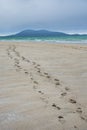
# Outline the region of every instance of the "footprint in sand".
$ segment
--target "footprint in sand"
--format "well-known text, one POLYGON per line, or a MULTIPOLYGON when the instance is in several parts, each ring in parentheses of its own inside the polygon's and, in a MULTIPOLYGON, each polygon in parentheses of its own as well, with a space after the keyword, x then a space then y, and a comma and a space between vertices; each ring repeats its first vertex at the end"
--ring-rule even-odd
POLYGON ((38 82, 36 81, 32 81, 35 83, 33 84, 38 84, 38 82))
POLYGON ((59 81, 55 83, 56 86, 60 85, 59 81))
POLYGON ((85 117, 81 116, 80 117, 81 119, 87 122, 87 119, 85 117))
POLYGON ((39 70, 36 72, 41 73, 41 71, 39 70))
POLYGON ((47 104, 48 104, 48 100, 44 97, 40 97, 41 100, 47 104))
POLYGON ((34 80, 32 74, 30 72, 30 79, 33 81, 34 80))
POLYGON ((54 79, 55 83, 56 86, 60 85, 60 83, 59 79, 54 79))
POLYGON ((61 116, 58 116, 59 119, 63 119, 65 117, 61 116))
POLYGON ((37 68, 37 71, 41 72, 41 69, 39 68, 37 68))
POLYGON ((24 71, 25 74, 29 74, 29 73, 25 68, 24 71))
POLYGON ((54 79, 54 81, 59 81, 59 79, 54 79))
POLYGON ((38 65, 37 63, 37 67, 40 67, 39 63, 38 65))
POLYGON ((52 78, 48 75, 49 76, 45 76, 49 79, 52 78))
POLYGON ((16 52, 16 54, 19 58, 20 56, 19 52, 16 52))
POLYGON ((25 60, 25 57, 22 56, 22 58, 21 56, 22 60, 25 60))
POLYGON ((32 62, 34 66, 35 64, 36 66, 36 62, 32 62))
POLYGON ((19 64, 19 60, 18 59, 14 59, 16 64, 19 64))
POLYGON ((68 93, 65 92, 61 93, 61 96, 66 96, 67 94, 68 93))
POLYGON ((37 89, 38 88, 35 84, 33 87, 33 89, 37 89))
POLYGON ((77 108, 76 112, 80 113, 81 114, 82 113, 82 109, 80 107, 78 108, 77 108))
POLYGON ((44 72, 44 75, 48 75, 48 73, 44 72))
POLYGON ((73 99, 69 99, 69 102, 73 104, 76 104, 77 102, 77 101, 73 99))
POLYGON ((54 103, 53 102, 52 107, 59 109, 57 110, 61 110, 61 108, 54 103))
POLYGON ((41 94, 45 94, 41 91, 37 91, 41 94))
POLYGON ((17 63, 16 66, 17 67, 20 69, 21 68, 17 63))
POLYGON ((67 87, 65 87, 65 90, 67 91, 71 90, 67 87))
POLYGON ((62 116, 58 116, 58 120, 63 124, 65 123, 64 117, 62 116))
POLYGON ((28 75, 29 74, 26 70, 24 73, 28 75))
POLYGON ((46 78, 50 79, 51 78, 48 73, 44 72, 44 74, 46 77, 46 78))
POLYGON ((78 126, 74 125, 74 128, 77 129, 77 127, 78 126))
POLYGON ((30 79, 33 81, 34 79, 31 77, 30 79))
POLYGON ((26 59, 26 62, 30 62, 30 60, 26 59))

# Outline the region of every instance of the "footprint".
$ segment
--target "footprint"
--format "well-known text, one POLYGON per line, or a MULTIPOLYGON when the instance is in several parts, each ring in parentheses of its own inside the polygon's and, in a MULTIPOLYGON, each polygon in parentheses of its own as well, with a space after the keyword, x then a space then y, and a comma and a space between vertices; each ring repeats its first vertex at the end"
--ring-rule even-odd
POLYGON ((80 117, 81 119, 87 122, 87 119, 85 117, 81 116, 80 117))
POLYGON ((38 84, 38 82, 36 81, 34 81, 34 84, 38 84))
POLYGON ((66 94, 68 93, 64 92, 60 95, 62 96, 66 96, 66 94))
POLYGON ((71 90, 67 87, 65 87, 65 90, 67 91, 71 90))
POLYGON ((25 57, 22 56, 22 58, 21 56, 22 60, 25 60, 25 57))
POLYGON ((76 124, 75 126, 74 124, 74 128, 77 128, 76 124))
POLYGON ((14 61, 16 62, 14 63, 19 64, 19 61, 17 60, 14 61))
POLYGON ((59 109, 58 110, 62 109, 59 107, 54 103, 52 105, 52 107, 59 109))
POLYGON ((48 100, 46 98, 42 97, 40 97, 41 100, 47 104, 48 104, 48 100))
POLYGON ((34 80, 32 74, 30 72, 30 79, 33 81, 34 80))
POLYGON ((15 63, 15 66, 19 68, 21 67, 19 65, 15 63))
POLYGON ((26 71, 23 73, 28 74, 30 74, 26 71))
POLYGON ((63 124, 65 123, 64 117, 62 116, 58 116, 59 121, 63 124))
POLYGON ((58 82, 56 82, 55 85, 60 85, 60 83, 58 82))
POLYGON ((30 79, 33 81, 33 80, 32 76, 30 79))
POLYGON ((39 70, 36 72, 41 73, 41 71, 39 70))
POLYGON ((49 79, 52 78, 48 75, 49 76, 45 76, 49 79))
POLYGON ((36 66, 36 62, 32 62, 34 66, 35 64, 36 66))
POLYGON ((80 108, 81 107, 77 108, 76 112, 81 113, 82 113, 82 109, 80 108))
POLYGON ((45 75, 48 75, 48 73, 44 72, 45 75))
POLYGON ((19 52, 16 52, 16 54, 19 58, 20 56, 19 52))
POLYGON ((54 79, 54 81, 59 81, 59 79, 54 79))
POLYGON ((37 89, 37 85, 36 87, 34 84, 33 89, 37 89))
POLYGON ((41 65, 37 64, 38 67, 41 67, 39 66, 41 65))
POLYGON ((44 94, 42 91, 38 91, 39 93, 44 94))
POLYGON ((65 117, 61 116, 58 116, 59 119, 63 119, 65 117))
POLYGON ((30 60, 26 59, 27 62, 30 62, 30 60))
POLYGON ((76 104, 77 103, 76 100, 73 99, 69 99, 69 102, 73 104, 76 104))

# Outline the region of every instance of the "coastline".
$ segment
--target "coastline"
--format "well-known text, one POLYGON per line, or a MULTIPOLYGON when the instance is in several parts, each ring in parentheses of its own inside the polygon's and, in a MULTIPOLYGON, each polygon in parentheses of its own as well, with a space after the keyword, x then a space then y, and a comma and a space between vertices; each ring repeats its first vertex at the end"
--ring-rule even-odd
POLYGON ((9 39, 10 40, 2 39, 4 40, 0 40, 0 42, 16 42, 21 43, 19 42, 24 43, 24 42, 27 43, 32 43, 30 42, 35 43, 44 43, 57 44, 79 44, 86 45, 87 44, 87 40, 81 40, 83 41, 78 40, 80 41, 66 40, 68 41, 64 40, 49 40, 43 39, 45 40, 39 39, 31 40, 27 39, 29 40, 25 39, 20 40, 22 39, 11 39, 13 40, 9 39))
POLYGON ((0 126, 1 130, 6 130, 13 129, 20 130, 18 129, 25 130, 39 130, 37 129, 44 130, 59 130, 65 130, 69 129, 72 130, 77 129, 82 130, 86 130, 87 126, 87 100, 86 102, 87 96, 87 58, 87 45, 77 44, 61 44, 53 43, 49 44, 48 42, 37 42, 37 44, 34 42, 15 42, 0 42, 0 90, 1 88, 0 95, 0 126))

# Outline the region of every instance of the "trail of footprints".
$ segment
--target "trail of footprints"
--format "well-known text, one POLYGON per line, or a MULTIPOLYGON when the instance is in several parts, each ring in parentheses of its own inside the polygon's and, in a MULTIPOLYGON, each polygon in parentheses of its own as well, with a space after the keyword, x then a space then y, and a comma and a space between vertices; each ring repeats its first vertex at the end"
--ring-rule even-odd
MULTIPOLYGON (((13 59, 15 68, 16 68, 16 71, 20 71, 22 70, 25 74, 25 75, 29 76, 31 81, 32 81, 33 85, 33 89, 37 91, 35 92, 39 92, 37 93, 40 94, 40 99, 45 103, 48 105, 50 104, 50 100, 49 97, 47 97, 43 91, 38 88, 39 86, 39 82, 35 80, 34 76, 34 72, 30 71, 32 70, 28 71, 26 70, 28 69, 24 69, 20 64, 21 59, 22 61, 27 63, 31 65, 31 66, 37 73, 42 79, 44 78, 49 82, 55 86, 55 90, 57 87, 59 91, 60 90, 61 91, 60 98, 62 97, 61 101, 65 100, 65 98, 68 94, 70 91, 71 90, 67 87, 64 87, 62 83, 61 83, 59 79, 51 77, 48 73, 43 71, 40 64, 38 64, 35 62, 29 59, 25 58, 25 57, 20 55, 20 53, 16 51, 16 47, 14 46, 9 46, 8 50, 7 48, 7 53, 10 59, 13 59)), ((76 106, 76 110, 72 113, 76 113, 80 115, 79 116, 83 121, 87 122, 87 118, 83 113, 82 107, 75 99, 69 98, 67 101, 72 104, 76 106)), ((60 111, 62 112, 61 110, 63 109, 54 102, 52 104, 51 102, 51 107, 54 109, 52 110, 57 109, 55 110, 60 111)), ((64 116, 63 117, 61 112, 61 115, 58 116, 58 121, 59 119, 60 123, 63 123, 65 121, 64 116)), ((76 124, 75 126, 74 124, 74 128, 77 128, 76 124)))

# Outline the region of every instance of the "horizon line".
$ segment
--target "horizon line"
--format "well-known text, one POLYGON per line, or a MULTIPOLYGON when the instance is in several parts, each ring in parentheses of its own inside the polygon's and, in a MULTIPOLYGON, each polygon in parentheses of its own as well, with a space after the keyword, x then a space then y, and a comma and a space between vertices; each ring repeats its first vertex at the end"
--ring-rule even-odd
POLYGON ((15 35, 21 32, 29 30, 36 31, 41 31, 41 30, 53 32, 58 32, 67 34, 72 35, 76 34, 79 35, 87 35, 87 32, 78 32, 74 31, 76 32, 72 32, 68 31, 70 32, 64 31, 59 31, 47 29, 25 29, 23 30, 22 28, 22 30, 14 32, 2 33, 4 34, 0 33, 0 36, 6 36, 15 35))

